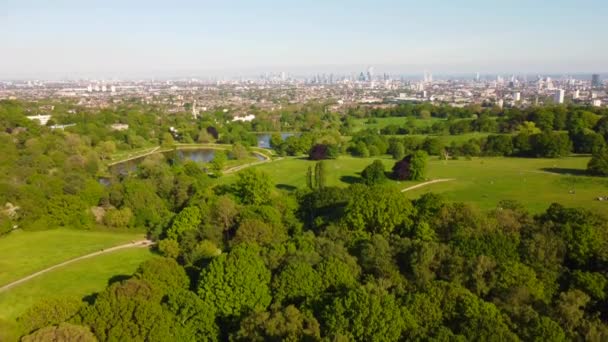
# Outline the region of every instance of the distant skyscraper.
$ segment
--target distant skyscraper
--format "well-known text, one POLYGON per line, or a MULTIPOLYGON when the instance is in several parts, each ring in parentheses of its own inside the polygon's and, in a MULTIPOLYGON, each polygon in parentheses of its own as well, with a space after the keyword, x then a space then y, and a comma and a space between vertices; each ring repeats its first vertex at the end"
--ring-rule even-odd
POLYGON ((372 81, 374 74, 374 67, 372 66, 370 66, 367 71, 367 81, 372 81))
POLYGON ((555 92, 554 97, 554 102, 557 104, 563 104, 564 102, 565 92, 563 89, 559 89, 555 92))
POLYGON ((593 74, 592 77, 592 81, 591 83, 592 87, 600 87, 602 86, 600 76, 599 74, 593 74))
POLYGON ((579 98, 580 96, 580 92, 578 89, 574 91, 573 94, 573 99, 575 99, 575 100, 579 98))
POLYGON ((517 102, 517 101, 521 101, 521 94, 520 92, 517 92, 513 93, 513 100, 517 102))
POLYGON ((475 76, 475 81, 478 82, 480 81, 480 74, 478 71, 475 76))

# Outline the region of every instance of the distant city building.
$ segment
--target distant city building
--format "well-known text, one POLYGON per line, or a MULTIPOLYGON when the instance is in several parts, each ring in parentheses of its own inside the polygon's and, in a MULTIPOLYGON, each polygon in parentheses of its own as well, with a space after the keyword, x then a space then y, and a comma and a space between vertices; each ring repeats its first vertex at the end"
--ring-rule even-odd
POLYGON ((49 120, 51 119, 51 115, 36 115, 34 116, 27 116, 28 119, 33 121, 37 121, 41 124, 39 125, 46 125, 49 120))
POLYGON ((555 92, 554 97, 554 102, 557 104, 563 104, 564 102, 565 92, 563 89, 559 89, 555 92))
POLYGON ((601 83, 600 75, 598 74, 593 74, 591 83, 592 87, 598 88, 602 86, 602 81, 601 83))
POLYGON ((235 116, 232 120, 233 122, 237 121, 246 122, 250 122, 254 120, 255 119, 255 115, 251 114, 244 116, 235 116))
POLYGON ((502 109, 504 105, 504 101, 503 99, 499 99, 497 102, 497 106, 502 109))
POLYGON ((122 131, 130 129, 128 124, 116 123, 118 124, 113 124, 110 126, 112 130, 118 131, 122 131))
POLYGON ((516 102, 521 101, 521 93, 519 92, 515 92, 513 95, 513 100, 516 101, 516 102))
POLYGON ((579 91, 578 89, 574 91, 573 94, 573 99, 575 100, 579 99, 580 95, 580 89, 579 91))
POLYGON ((602 101, 598 99, 596 99, 592 101, 592 105, 595 107, 601 107, 602 103, 602 101))

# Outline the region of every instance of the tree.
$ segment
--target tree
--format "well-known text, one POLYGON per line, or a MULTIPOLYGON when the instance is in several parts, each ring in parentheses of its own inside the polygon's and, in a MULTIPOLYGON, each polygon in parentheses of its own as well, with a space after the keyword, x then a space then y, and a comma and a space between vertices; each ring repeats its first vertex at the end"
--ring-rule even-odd
POLYGON ((88 327, 66 323, 62 323, 56 326, 48 326, 22 338, 21 341, 28 342, 66 341, 95 342, 98 340, 88 327))
POLYGON ((402 193, 393 187, 381 186, 369 187, 361 185, 350 186, 351 198, 346 207, 343 220, 347 227, 353 230, 357 230, 388 235, 393 232, 396 228, 404 228, 411 225, 411 218, 414 210, 410 201, 404 197, 402 193))
POLYGON ((398 160, 402 159, 405 155, 405 148, 403 144, 404 143, 397 142, 391 152, 393 159, 398 160))
POLYGON ((239 143, 234 143, 231 152, 232 157, 235 159, 240 160, 246 158, 249 154, 247 150, 243 145, 239 143))
POLYGON ((264 310, 270 303, 272 299, 269 286, 271 274, 259 255, 259 249, 251 245, 242 244, 235 247, 230 253, 221 255, 213 259, 209 265, 202 270, 199 278, 198 293, 202 300, 213 305, 219 314, 223 316, 237 316, 249 310, 264 310))
POLYGON ((162 135, 162 146, 165 147, 172 147, 175 143, 175 141, 171 133, 167 133, 167 132, 162 135))
POLYGON ((597 152, 593 154, 593 155, 587 166, 587 170, 590 174, 600 176, 608 176, 608 147, 604 147, 604 148, 597 152))
POLYGON ((419 150, 397 162, 394 166, 392 170, 392 175, 394 179, 399 180, 423 180, 426 172, 427 154, 423 151, 419 150))
POLYGON ((272 284, 274 295, 273 297, 276 302, 284 302, 296 304, 300 304, 307 300, 314 300, 317 296, 320 290, 319 285, 321 278, 309 263, 302 261, 295 261, 287 264, 274 278, 272 284))
POLYGON ((113 208, 108 210, 105 214, 103 220, 106 225, 110 227, 119 228, 123 228, 128 227, 132 220, 133 216, 131 209, 127 207, 121 209, 117 209, 113 208))
POLYGON ((249 168, 238 173, 238 178, 235 184, 235 192, 238 198, 245 204, 250 204, 257 205, 267 203, 269 202, 272 191, 273 185, 271 178, 265 173, 252 168, 249 168))
POLYGON ((25 332, 30 333, 34 331, 50 325, 55 325, 69 320, 76 316, 78 312, 83 306, 84 303, 80 300, 76 298, 47 298, 36 303, 32 306, 19 317, 18 321, 25 332))
POLYGON ((327 181, 327 175, 328 171, 327 169, 327 165, 325 161, 320 161, 315 164, 314 175, 314 188, 318 190, 320 190, 326 187, 327 181))
POLYGON ((316 160, 333 159, 337 158, 338 154, 338 150, 337 146, 332 145, 328 144, 315 144, 309 151, 309 160, 316 160))
POLYGON ((158 242, 157 246, 160 253, 162 255, 169 258, 174 258, 174 259, 178 257, 180 253, 180 249, 179 244, 176 240, 170 239, 163 239, 158 242))
POLYGON ((189 230, 196 230, 200 224, 202 220, 202 214, 200 208, 196 206, 185 207, 178 215, 176 215, 171 226, 166 232, 167 238, 179 241, 184 233, 189 230))
POLYGON ((414 320, 407 310, 400 307, 393 295, 379 288, 369 286, 355 288, 335 298, 320 314, 324 335, 334 339, 344 339, 360 341, 396 341, 400 339, 402 332, 406 329, 414 326, 414 320))
POLYGON ((190 281, 183 267, 180 266, 174 259, 168 258, 155 257, 142 263, 134 273, 135 278, 144 280, 158 288, 165 289, 169 292, 174 290, 185 289, 189 289, 190 281))
POLYGON ((164 293, 150 284, 146 281, 137 279, 130 279, 119 283, 114 283, 96 297, 94 304, 85 308, 81 313, 83 323, 90 326, 93 332, 99 340, 147 340, 156 341, 181 340, 185 334, 182 327, 176 320, 175 316, 164 310, 160 303, 164 293))
POLYGON ((216 315, 216 311, 212 305, 201 300, 194 292, 187 290, 182 290, 169 293, 163 303, 163 307, 172 313, 181 327, 183 327, 185 332, 183 336, 189 340, 196 341, 218 341, 219 329, 215 321, 216 315))
POLYGON ((227 156, 225 152, 220 150, 216 150, 218 151, 215 151, 213 160, 210 163, 211 169, 216 176, 220 177, 227 161, 227 156))
POLYGON ((233 336, 235 341, 285 341, 289 342, 306 341, 316 341, 320 340, 320 329, 319 324, 312 314, 302 312, 292 305, 286 307, 275 309, 269 312, 255 312, 246 317, 241 322, 239 331, 233 336))
POLYGON ((381 160, 376 160, 371 164, 369 165, 362 171, 361 176, 363 179, 365 184, 370 185, 374 185, 382 183, 386 180, 385 170, 384 165, 381 160))

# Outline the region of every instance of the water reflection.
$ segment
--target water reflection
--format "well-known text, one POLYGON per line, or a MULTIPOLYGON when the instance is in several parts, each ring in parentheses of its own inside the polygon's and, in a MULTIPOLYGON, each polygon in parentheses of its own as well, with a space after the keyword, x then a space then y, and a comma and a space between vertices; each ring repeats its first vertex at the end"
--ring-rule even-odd
MULTIPOLYGON (((272 135, 271 133, 260 133, 258 136, 258 147, 263 148, 271 148, 270 143, 270 139, 272 135)), ((280 132, 281 136, 283 140, 287 139, 289 137, 293 136, 297 136, 301 133, 296 133, 280 132)))

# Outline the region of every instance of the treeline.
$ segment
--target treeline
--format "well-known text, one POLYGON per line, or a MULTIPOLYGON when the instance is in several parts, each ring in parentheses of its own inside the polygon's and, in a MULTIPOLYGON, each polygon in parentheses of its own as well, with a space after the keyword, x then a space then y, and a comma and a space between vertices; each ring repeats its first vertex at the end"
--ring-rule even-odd
POLYGON ((578 340, 601 341, 608 339, 608 328, 605 323, 608 288, 608 227, 604 218, 583 209, 565 208, 556 204, 540 215, 532 216, 516 202, 500 202, 495 210, 483 213, 466 204, 450 203, 431 193, 411 202, 395 188, 357 184, 347 188, 325 187, 321 181, 292 195, 276 190, 268 175, 249 169, 240 173, 234 186, 203 187, 187 198, 183 207, 162 232, 157 250, 164 256, 145 262, 130 279, 116 280, 98 295, 83 301, 64 299, 48 299, 31 308, 20 319, 24 335, 33 340, 52 337, 67 331, 87 339, 112 340, 204 341, 325 340, 391 341, 403 340, 554 341, 578 340))
MULTIPOLYGON (((426 103, 424 104, 406 104, 385 108, 367 108, 362 115, 368 118, 368 123, 374 123, 376 118, 389 117, 405 117, 403 125, 392 124, 384 127, 379 132, 388 135, 420 134, 457 135, 473 132, 500 133, 516 133, 524 126, 528 126, 532 124, 541 131, 568 131, 570 135, 585 131, 592 131, 608 139, 608 111, 604 108, 580 106, 553 106, 531 107, 523 109, 517 108, 483 108, 479 106, 470 106, 462 108, 447 106, 437 106, 426 103), (420 127, 415 124, 416 120, 428 119, 432 117, 447 119, 436 122, 429 126, 420 127)), ((357 117, 356 111, 352 110, 349 113, 350 117, 357 117)), ((349 127, 353 124, 345 121, 344 126, 349 127)))

